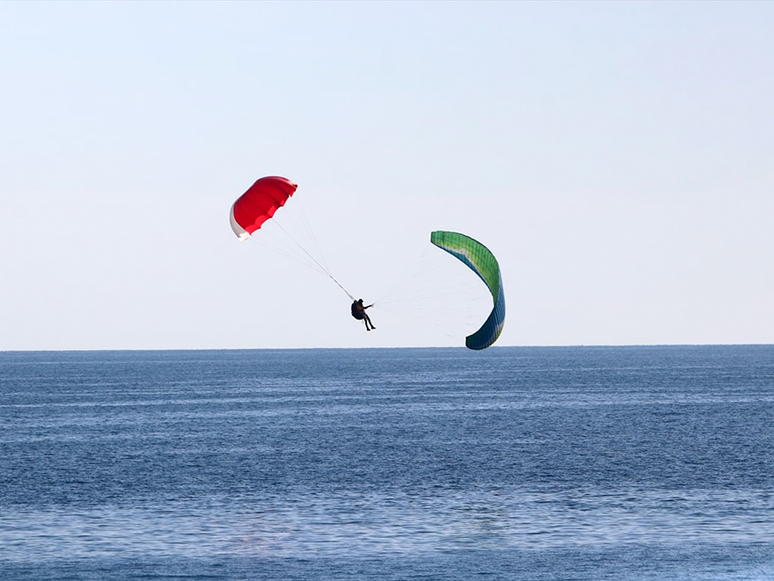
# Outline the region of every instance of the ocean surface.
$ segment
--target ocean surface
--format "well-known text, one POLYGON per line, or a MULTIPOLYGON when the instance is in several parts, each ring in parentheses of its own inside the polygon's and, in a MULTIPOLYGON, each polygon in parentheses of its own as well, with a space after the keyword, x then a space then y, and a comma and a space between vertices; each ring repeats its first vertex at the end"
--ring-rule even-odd
POLYGON ((297 350, 98 352, 0 352, 0 580, 477 580, 774 580, 774 346, 650 347, 492 348, 482 352, 454 349, 297 350))

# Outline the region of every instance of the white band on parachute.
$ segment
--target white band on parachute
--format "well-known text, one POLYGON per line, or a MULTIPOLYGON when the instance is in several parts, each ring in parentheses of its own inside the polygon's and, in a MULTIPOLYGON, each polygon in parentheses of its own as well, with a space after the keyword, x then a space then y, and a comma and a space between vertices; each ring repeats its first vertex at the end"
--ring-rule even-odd
POLYGON ((232 229, 239 239, 241 241, 243 241, 250 237, 250 234, 239 225, 236 220, 234 216, 234 204, 231 208, 230 213, 230 222, 232 229))

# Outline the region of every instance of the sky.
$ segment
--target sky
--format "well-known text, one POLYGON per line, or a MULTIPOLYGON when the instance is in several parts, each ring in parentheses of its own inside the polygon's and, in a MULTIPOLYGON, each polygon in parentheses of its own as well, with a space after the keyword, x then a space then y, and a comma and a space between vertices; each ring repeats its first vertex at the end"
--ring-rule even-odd
POLYGON ((185 349, 459 346, 491 309, 491 298, 474 275, 428 242, 431 230, 461 231, 484 243, 500 260, 507 305, 506 327, 496 345, 601 345, 774 343, 774 2, 0 2, 0 350, 185 349), (259 176, 283 175, 300 185, 294 199, 278 212, 295 242, 303 235, 291 226, 302 215, 329 270, 349 293, 377 303, 370 312, 377 330, 369 333, 349 315, 349 298, 332 280, 252 239, 239 243, 228 225, 229 207, 259 176), (402 298, 383 308, 378 299, 396 285, 402 298))

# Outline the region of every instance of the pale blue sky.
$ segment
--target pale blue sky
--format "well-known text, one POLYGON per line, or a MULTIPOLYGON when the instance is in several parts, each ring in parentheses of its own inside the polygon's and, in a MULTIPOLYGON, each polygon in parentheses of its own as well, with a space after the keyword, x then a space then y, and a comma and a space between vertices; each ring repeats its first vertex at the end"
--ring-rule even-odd
POLYGON ((405 319, 374 307, 375 333, 368 333, 348 315, 348 298, 330 281, 253 243, 239 243, 227 224, 229 206, 257 177, 283 174, 299 184, 298 198, 337 279, 368 302, 406 273, 408 263, 427 255, 431 229, 464 231, 491 247, 503 267, 509 319, 498 345, 721 343, 774 343, 774 2, 612 2, 126 3, 2 2, 0 9, 0 349, 236 348, 461 345, 465 335, 451 325, 454 298, 437 298, 441 322, 405 319))

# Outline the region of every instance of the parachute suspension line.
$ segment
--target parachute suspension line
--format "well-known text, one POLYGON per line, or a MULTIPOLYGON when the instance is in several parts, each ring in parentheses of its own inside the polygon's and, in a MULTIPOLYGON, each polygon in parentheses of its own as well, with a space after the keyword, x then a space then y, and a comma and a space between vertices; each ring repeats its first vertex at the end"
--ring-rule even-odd
POLYGON ((287 231, 277 219, 275 215, 274 223, 284 232, 286 236, 296 244, 301 250, 308 257, 323 271, 330 276, 329 271, 302 245, 292 236, 287 231))
POLYGON ((376 299, 375 303, 382 307, 391 307, 421 312, 427 309, 423 304, 432 301, 447 299, 457 299, 462 302, 480 299, 485 290, 480 286, 480 281, 458 273, 457 261, 450 256, 438 252, 432 245, 427 245, 414 263, 407 266, 396 279, 395 283, 376 299), (452 284, 440 284, 441 280, 455 282, 452 284))
POLYGON ((346 293, 349 298, 354 301, 354 298, 329 271, 326 267, 322 264, 303 246, 293 237, 286 230, 275 218, 275 224, 305 253, 321 270, 327 276, 346 293))
POLYGON ((260 237, 255 237, 257 245, 270 251, 318 274, 325 276, 327 276, 327 273, 323 271, 317 266, 309 261, 298 255, 291 252, 286 251, 276 240, 272 240, 271 243, 267 240, 269 232, 263 232, 260 237))
POLYGON ((313 228, 311 222, 308 218, 304 209, 304 204, 299 204, 300 199, 296 199, 294 206, 298 208, 298 212, 315 251, 319 256, 324 273, 348 296, 350 300, 355 300, 354 296, 347 291, 341 284, 331 273, 324 253, 313 228))
POLYGON ((378 298, 373 304, 380 304, 384 302, 391 302, 391 299, 397 294, 404 294, 405 288, 410 282, 415 280, 417 276, 422 274, 426 270, 423 261, 429 248, 425 248, 414 267, 407 268, 397 282, 378 298))
POLYGON ((354 296, 347 291, 339 282, 339 281, 334 278, 330 273, 327 273, 331 280, 339 286, 352 301, 356 300, 355 299, 354 296))
POLYGON ((262 248, 270 251, 275 254, 283 257, 305 268, 325 276, 327 273, 303 255, 296 248, 287 245, 290 241, 295 242, 294 238, 281 230, 278 231, 279 224, 276 220, 272 220, 270 224, 264 225, 259 236, 252 236, 253 242, 262 248))
POLYGON ((298 209, 299 214, 316 253, 317 253, 321 260, 327 271, 329 270, 327 261, 325 255, 312 227, 312 224, 307 217, 306 213, 304 210, 304 204, 299 204, 300 199, 296 199, 294 204, 298 209))

